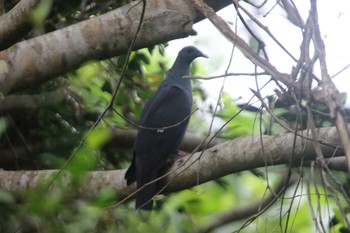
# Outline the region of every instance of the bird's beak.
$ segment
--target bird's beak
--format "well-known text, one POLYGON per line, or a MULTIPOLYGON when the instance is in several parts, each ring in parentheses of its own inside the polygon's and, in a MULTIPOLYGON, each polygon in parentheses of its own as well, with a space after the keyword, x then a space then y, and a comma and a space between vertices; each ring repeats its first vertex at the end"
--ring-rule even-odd
POLYGON ((200 57, 209 58, 208 55, 207 55, 203 53, 201 53, 200 57))

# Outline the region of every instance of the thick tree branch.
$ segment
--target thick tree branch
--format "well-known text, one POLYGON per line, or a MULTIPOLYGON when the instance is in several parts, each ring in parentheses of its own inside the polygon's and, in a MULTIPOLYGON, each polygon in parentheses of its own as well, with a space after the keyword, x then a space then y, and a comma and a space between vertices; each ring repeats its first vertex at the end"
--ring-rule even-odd
MULTIPOLYGON (((138 4, 134 2, 133 3, 117 9, 110 12, 47 34, 25 41, 18 43, 4 51, 0 52, 0 61, 6 69, 0 70, 0 92, 5 94, 22 89, 30 85, 41 83, 68 71, 75 69, 83 62, 90 59, 103 59, 122 54, 126 52, 137 29, 139 17, 141 13, 142 4, 138 4)), ((194 14, 189 7, 185 7, 179 8, 185 3, 177 0, 178 4, 164 4, 160 1, 148 1, 146 13, 141 31, 135 46, 135 49, 144 47, 193 34, 192 25, 192 21, 194 14)))
POLYGON ((67 89, 63 88, 59 88, 53 91, 34 95, 10 95, 4 98, 0 103, 0 112, 7 112, 17 110, 32 110, 37 109, 44 106, 51 106, 62 102, 70 97, 67 89))
MULTIPOLYGON (((185 156, 175 161, 166 179, 166 192, 172 192, 188 188, 229 174, 269 165, 288 164, 291 162, 298 165, 302 159, 306 161, 316 159, 316 154, 313 145, 309 140, 299 137, 294 141, 295 134, 291 133, 269 136, 250 136, 239 138, 219 144, 202 152, 197 152, 192 155, 185 156)), ((99 171, 87 172, 85 179, 81 186, 77 195, 82 198, 87 198, 95 196, 103 188, 113 188, 121 199, 126 197, 135 191, 135 185, 127 187, 124 178, 125 170, 117 170, 113 171, 99 171)), ((0 186, 4 190, 11 192, 17 195, 27 189, 34 189, 39 185, 39 181, 44 182, 50 181, 57 170, 32 171, 2 171, 0 173, 0 186)), ((321 147, 323 153, 326 158, 344 155, 343 150, 339 148, 339 138, 336 128, 323 128, 318 130, 319 138, 322 142, 321 147)), ((62 177, 62 181, 65 186, 71 187, 71 183, 66 171, 64 177, 62 177)), ((308 131, 301 131, 299 135, 308 135, 308 131)))
POLYGON ((328 168, 331 170, 335 170, 339 171, 348 172, 347 160, 346 157, 335 157, 337 158, 332 158, 326 159, 326 163, 328 168))
MULTIPOLYGON (((1 16, 0 17, 0 50, 7 48, 20 38, 27 32, 29 31, 31 27, 28 18, 29 14, 37 4, 38 4, 39 0, 22 0, 12 9, 7 13, 1 16)), ((1 74, 1 69, 0 72, 1 74)))
MULTIPOLYGON (((113 130, 112 138, 110 142, 105 146, 109 147, 128 148, 132 148, 136 138, 137 134, 137 130, 129 129, 119 129, 117 128, 113 130)), ((186 133, 182 142, 180 146, 180 149, 187 152, 191 152, 196 149, 198 145, 203 144, 197 149, 201 150, 205 148, 209 148, 219 143, 221 143, 226 141, 228 140, 216 138, 210 141, 208 145, 204 142, 207 142, 204 137, 198 136, 195 135, 190 133, 186 133)))
MULTIPOLYGON (((26 41, 20 42, 5 50, 0 53, 0 92, 6 94, 26 88, 30 85, 40 84, 59 75, 75 69, 81 64, 88 60, 96 59, 100 60, 123 54, 127 51, 139 24, 139 17, 143 6, 136 1, 110 12, 67 27, 26 41)), ((165 42, 174 39, 188 36, 195 33, 192 28, 194 18, 200 18, 195 9, 188 0, 168 1, 149 0, 147 4, 144 20, 134 48, 137 49, 165 42)), ((218 6, 218 8, 228 4, 228 0, 218 6)))

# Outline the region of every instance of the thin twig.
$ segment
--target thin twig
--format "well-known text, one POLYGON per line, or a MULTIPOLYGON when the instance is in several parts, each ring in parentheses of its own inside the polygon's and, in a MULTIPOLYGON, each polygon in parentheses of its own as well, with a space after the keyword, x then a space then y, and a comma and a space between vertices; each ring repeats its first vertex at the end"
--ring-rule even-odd
POLYGON ((220 78, 231 76, 253 76, 268 75, 268 73, 267 72, 263 72, 249 73, 241 72, 243 73, 226 73, 221 75, 209 76, 203 76, 193 75, 183 76, 184 79, 200 80, 200 79, 204 80, 208 80, 220 78))
MULTIPOLYGON (((244 13, 248 15, 248 17, 262 29, 266 32, 275 43, 291 58, 295 61, 297 61, 297 60, 283 45, 271 32, 269 29, 258 20, 247 10, 243 7, 241 5, 238 0, 234 0, 233 3, 239 15, 240 15, 239 10, 237 9, 242 9, 244 13)), ((263 43, 255 34, 251 32, 251 30, 245 22, 246 21, 242 21, 245 26, 247 29, 258 42, 259 44, 262 43, 263 43)), ((244 20, 242 16, 241 20, 244 20)))
POLYGON ((207 5, 203 0, 192 0, 197 10, 201 12, 204 16, 208 18, 217 29, 229 40, 236 45, 245 56, 255 64, 265 70, 268 74, 272 76, 272 78, 277 80, 283 83, 287 86, 293 86, 293 81, 289 75, 284 73, 279 72, 273 65, 266 60, 261 57, 257 53, 252 50, 248 44, 235 33, 231 29, 227 23, 220 17, 216 14, 214 10, 207 5))
MULTIPOLYGON (((227 224, 243 219, 247 217, 253 216, 247 220, 245 226, 256 218, 274 204, 279 198, 286 188, 291 186, 295 181, 289 179, 289 171, 286 171, 276 186, 269 196, 263 198, 261 201, 255 202, 247 206, 239 208, 236 207, 232 209, 221 214, 214 218, 215 220, 198 232, 201 233, 207 233, 211 232, 216 229, 227 224)), ((244 228, 243 226, 240 230, 244 228)))
POLYGON ((330 77, 332 79, 339 75, 343 72, 349 68, 350 68, 350 64, 347 65, 334 74, 330 77))
POLYGON ((311 6, 310 13, 312 18, 313 24, 314 33, 313 40, 315 44, 317 54, 319 58, 323 91, 322 89, 321 95, 316 96, 328 106, 330 113, 331 117, 335 119, 335 122, 347 159, 349 175, 350 177, 350 136, 345 119, 344 114, 344 110, 341 103, 340 93, 332 81, 329 75, 327 67, 326 59, 325 46, 321 34, 318 21, 318 13, 316 0, 311 0, 311 6))
POLYGON ((123 67, 121 72, 119 81, 115 90, 109 103, 105 109, 93 125, 80 141, 78 145, 74 149, 72 153, 69 157, 65 162, 61 169, 54 175, 52 179, 48 184, 46 188, 46 192, 48 190, 55 180, 60 176, 62 172, 68 165, 74 157, 76 153, 81 147, 84 143, 87 137, 96 127, 101 121, 104 117, 105 115, 112 107, 119 91, 122 81, 125 75, 127 69, 130 56, 132 51, 133 51, 135 43, 141 28, 143 21, 145 13, 146 5, 146 0, 142 0, 139 2, 143 2, 141 15, 140 16, 140 20, 137 29, 129 47, 123 67))

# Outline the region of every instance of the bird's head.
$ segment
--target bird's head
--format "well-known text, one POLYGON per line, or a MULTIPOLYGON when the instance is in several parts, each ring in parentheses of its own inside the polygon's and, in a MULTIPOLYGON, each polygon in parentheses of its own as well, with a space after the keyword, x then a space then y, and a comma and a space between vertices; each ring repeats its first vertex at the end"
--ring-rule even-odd
POLYGON ((208 56, 196 48, 197 47, 191 46, 186 46, 188 47, 184 47, 180 52, 179 51, 178 58, 184 61, 186 61, 190 63, 195 59, 198 57, 203 57, 208 58, 208 56))

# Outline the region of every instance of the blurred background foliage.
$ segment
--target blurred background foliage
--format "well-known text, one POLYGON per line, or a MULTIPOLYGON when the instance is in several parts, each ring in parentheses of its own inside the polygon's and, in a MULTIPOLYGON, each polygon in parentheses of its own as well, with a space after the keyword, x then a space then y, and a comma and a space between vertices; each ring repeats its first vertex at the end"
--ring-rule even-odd
MULTIPOLYGON (((106 108, 120 80, 120 74, 126 59, 125 55, 102 61, 90 61, 84 64, 77 70, 38 87, 31 87, 17 95, 43 94, 61 88, 65 89, 66 98, 57 104, 31 109, 14 110, 2 114, 0 122, 0 150, 1 154, 0 165, 2 169, 16 170, 23 169, 60 169, 74 151, 74 155, 65 169, 72 171, 74 187, 78 189, 81 177, 88 171, 127 168, 132 155, 131 148, 106 147, 107 143, 113 145, 113 128, 136 129, 143 106, 159 86, 171 64, 171 59, 165 56, 166 43, 149 48, 143 49, 133 52, 128 62, 128 69, 121 83, 116 100, 110 110, 95 129, 91 131, 92 127, 106 108), (84 145, 75 150, 84 137, 84 145)), ((208 224, 221 212, 248 205, 254 200, 261 200, 267 188, 267 182, 272 185, 276 184, 282 174, 277 170, 272 170, 267 180, 265 170, 252 172, 248 171, 223 177, 215 181, 165 196, 161 195, 157 197, 156 206, 149 221, 142 222, 139 215, 135 213, 133 201, 118 205, 118 194, 109 189, 102 189, 98 196, 90 200, 84 200, 75 195, 75 190, 67 190, 62 186, 47 191, 44 183, 38 190, 25 192, 21 200, 17 200, 9 193, 0 190, 0 232, 122 232, 195 232, 208 224)), ((200 109, 192 116, 189 131, 198 135, 207 135, 213 116, 215 119, 213 127, 219 137, 230 139, 240 136, 281 133, 287 131, 258 106, 240 105, 227 93, 222 93, 217 112, 214 105, 205 105, 208 95, 198 82, 193 82, 195 106, 200 109)), ((99 1, 76 0, 60 4, 52 4, 52 1, 41 1, 31 18, 34 28, 27 36, 30 37, 51 31, 105 12, 125 4, 125 2, 103 0, 99 1)), ((296 197, 277 202, 276 207, 271 209, 240 232, 282 232, 288 221, 292 228, 291 232, 313 232, 313 225, 309 210, 309 204, 303 197, 296 197), (295 206, 288 217, 284 215, 290 205, 295 206)), ((296 129, 306 129, 306 109, 298 108, 293 101, 280 101, 274 96, 269 96, 267 102, 277 117, 287 125, 296 129)), ((314 105, 314 115, 318 127, 333 125, 323 105, 314 105)), ((340 233, 344 225, 341 215, 336 211, 329 229, 340 233)), ((215 232, 230 232, 241 227, 245 221, 241 220, 221 228, 215 232)), ((330 198, 319 200, 315 198, 310 201, 316 206, 318 202, 331 209, 336 207, 330 198)), ((192 67, 192 73, 205 74, 205 68, 195 63, 192 67)), ((5 8, 10 9, 17 1, 5 1, 5 8)), ((292 188, 285 196, 290 197, 294 193, 292 188)))

